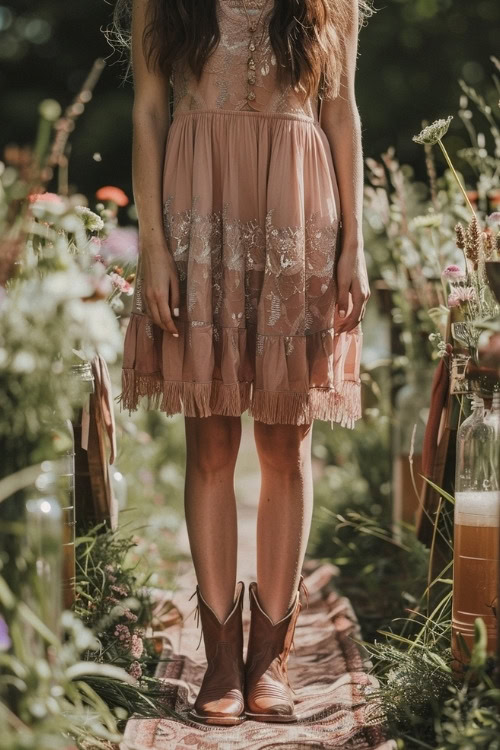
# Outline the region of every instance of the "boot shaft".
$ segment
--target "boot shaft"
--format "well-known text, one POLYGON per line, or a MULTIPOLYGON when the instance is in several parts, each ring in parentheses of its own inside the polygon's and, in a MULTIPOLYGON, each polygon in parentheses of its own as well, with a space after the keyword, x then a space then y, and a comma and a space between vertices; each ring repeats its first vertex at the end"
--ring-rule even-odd
POLYGON ((301 604, 299 598, 299 590, 297 591, 294 602, 285 616, 276 623, 272 621, 264 610, 258 598, 257 583, 251 582, 249 589, 250 607, 251 615, 248 648, 248 653, 253 661, 256 657, 260 659, 264 658, 269 662, 279 657, 281 662, 286 663, 293 640, 297 618, 301 610, 301 604))
POLYGON ((235 657, 242 658, 243 648, 243 636, 242 613, 244 594, 244 582, 239 582, 236 587, 235 598, 231 611, 224 621, 220 622, 216 614, 203 597, 197 585, 196 591, 198 603, 197 607, 201 623, 206 656, 209 663, 220 648, 230 648, 233 652, 235 657))

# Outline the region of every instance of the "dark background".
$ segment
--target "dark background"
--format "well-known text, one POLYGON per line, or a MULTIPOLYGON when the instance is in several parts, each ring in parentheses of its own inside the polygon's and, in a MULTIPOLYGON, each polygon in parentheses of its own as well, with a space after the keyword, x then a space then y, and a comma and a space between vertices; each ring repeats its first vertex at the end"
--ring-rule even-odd
MULTIPOLYGON (((90 195, 103 184, 117 185, 131 195, 131 123, 132 87, 130 82, 123 83, 124 67, 108 44, 102 30, 111 23, 113 0, 8 0, 0 5, 0 145, 32 143, 36 129, 38 103, 45 98, 55 98, 64 106, 68 105, 86 77, 95 58, 106 57, 108 63, 94 93, 71 138, 70 181, 72 188, 90 195), (101 153, 102 161, 92 159, 95 152, 101 153)), ((455 115, 445 142, 452 155, 461 147, 470 145, 463 125, 456 115, 461 92, 457 79, 462 78, 494 103, 496 99, 492 79, 494 68, 489 56, 497 53, 500 27, 500 2, 493 0, 375 0, 378 11, 361 31, 356 79, 357 98, 363 126, 363 147, 365 155, 376 157, 393 144, 401 161, 414 166, 418 176, 424 177, 423 149, 410 139, 421 128, 422 120, 455 115)))

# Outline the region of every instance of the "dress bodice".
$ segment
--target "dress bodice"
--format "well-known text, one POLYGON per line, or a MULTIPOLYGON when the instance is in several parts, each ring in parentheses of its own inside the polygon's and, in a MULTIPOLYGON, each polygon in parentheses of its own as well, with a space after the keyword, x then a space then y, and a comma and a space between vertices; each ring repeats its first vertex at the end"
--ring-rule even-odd
POLYGON ((248 15, 257 25, 254 37, 256 50, 250 52, 249 45, 251 38, 243 0, 216 0, 217 15, 220 29, 220 42, 206 62, 199 82, 186 65, 174 65, 172 78, 174 101, 174 114, 202 110, 248 110, 265 113, 274 113, 298 115, 317 120, 317 96, 303 101, 290 84, 282 85, 277 82, 277 62, 269 39, 268 27, 273 8, 273 0, 246 0, 248 15), (253 59, 254 83, 248 84, 248 62, 250 55, 253 59), (255 96, 248 100, 249 91, 253 91, 255 96))

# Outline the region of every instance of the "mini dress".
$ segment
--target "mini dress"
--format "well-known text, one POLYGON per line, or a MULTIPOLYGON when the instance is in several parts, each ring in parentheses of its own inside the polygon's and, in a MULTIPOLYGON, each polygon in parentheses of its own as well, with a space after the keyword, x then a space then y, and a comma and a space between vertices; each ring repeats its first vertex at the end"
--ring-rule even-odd
POLYGON ((213 415, 239 416, 246 411, 255 419, 270 424, 305 424, 320 418, 352 429, 361 415, 360 361, 362 344, 361 322, 353 330, 336 335, 337 309, 336 263, 340 248, 341 215, 339 191, 330 146, 319 120, 319 93, 303 102, 290 84, 277 84, 277 63, 267 30, 274 0, 245 0, 249 18, 261 16, 253 51, 249 51, 249 31, 243 0, 216 0, 221 40, 206 62, 199 82, 186 65, 176 65, 172 71, 173 117, 167 134, 162 183, 163 226, 168 250, 174 257, 180 285, 180 317, 173 318, 179 332, 178 339, 154 324, 147 314, 143 292, 142 258, 139 254, 131 314, 125 336, 122 369, 122 391, 118 400, 130 413, 140 405, 167 413, 201 417, 213 415), (253 59, 253 76, 249 76, 249 53, 253 59))

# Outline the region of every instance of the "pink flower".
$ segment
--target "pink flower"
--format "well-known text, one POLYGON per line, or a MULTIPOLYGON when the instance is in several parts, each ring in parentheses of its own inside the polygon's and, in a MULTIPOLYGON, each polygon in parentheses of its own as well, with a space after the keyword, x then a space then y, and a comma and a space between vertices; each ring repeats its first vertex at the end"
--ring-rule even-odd
POLYGON ((494 223, 500 223, 500 211, 496 211, 492 213, 486 218, 491 222, 494 223))
POLYGON ((114 287, 120 291, 120 293, 125 294, 129 296, 133 293, 133 289, 132 285, 116 272, 111 272, 109 276, 114 287))
POLYGON ((465 274, 463 270, 459 266, 455 265, 449 265, 444 269, 442 273, 442 277, 450 281, 457 281, 465 279, 465 274))
POLYGON ((143 650, 143 640, 139 636, 134 633, 132 636, 130 651, 133 658, 138 660, 142 656, 143 650))
POLYGON ((118 624, 115 629, 114 634, 119 640, 125 648, 129 649, 131 642, 131 635, 129 629, 126 625, 122 624, 118 624))
POLYGON ((39 200, 46 202, 59 203, 63 203, 62 197, 57 194, 49 192, 43 193, 34 193, 29 195, 29 202, 33 203, 39 200))
POLYGON ((123 616, 128 620, 132 622, 137 622, 138 618, 129 608, 125 608, 123 612, 123 616))
POLYGON ((448 298, 448 307, 456 307, 466 303, 474 301, 476 298, 476 294, 474 288, 469 286, 464 287, 455 287, 451 293, 448 298))
POLYGON ((119 206, 125 206, 129 203, 129 199, 123 190, 114 186, 104 186, 99 189, 96 193, 97 199, 101 201, 111 201, 115 203, 119 206))
POLYGON ((142 674, 142 670, 140 665, 138 661, 133 661, 128 670, 129 674, 136 679, 140 678, 142 674))
POLYGON ((138 234, 136 229, 132 227, 116 227, 110 231, 109 235, 101 241, 99 251, 104 258, 108 260, 118 258, 127 262, 131 262, 135 261, 138 255, 138 234))

